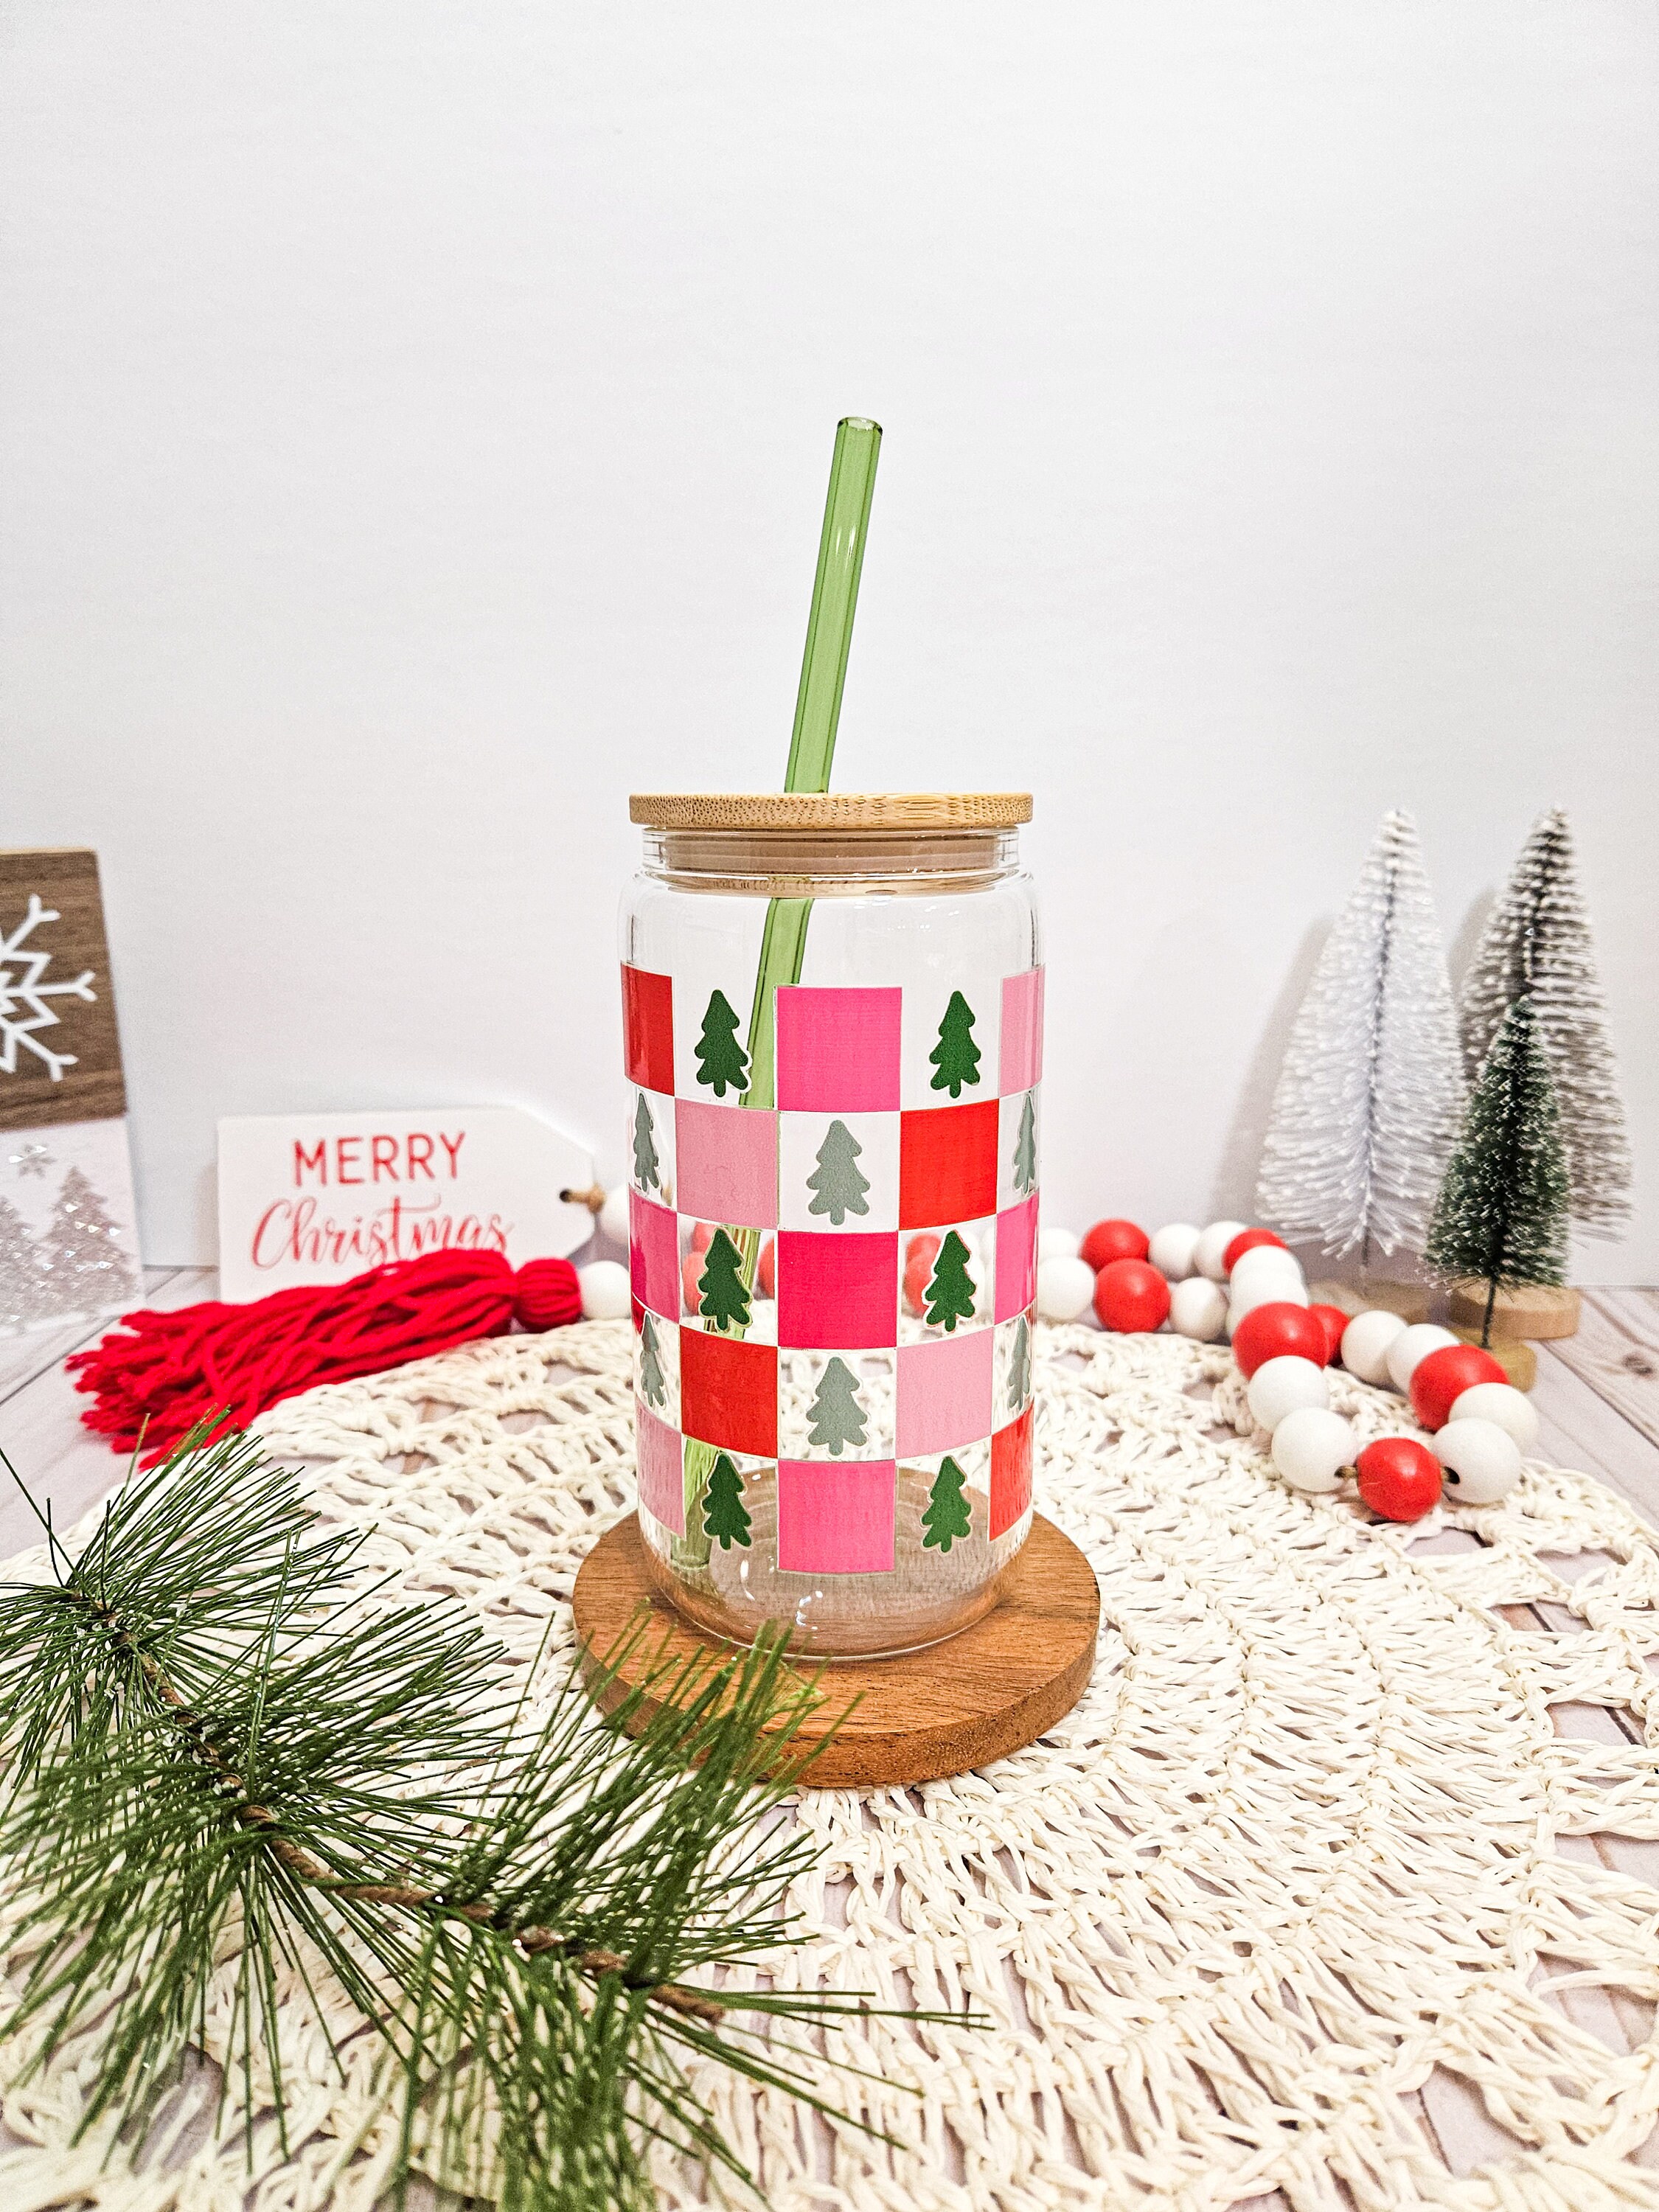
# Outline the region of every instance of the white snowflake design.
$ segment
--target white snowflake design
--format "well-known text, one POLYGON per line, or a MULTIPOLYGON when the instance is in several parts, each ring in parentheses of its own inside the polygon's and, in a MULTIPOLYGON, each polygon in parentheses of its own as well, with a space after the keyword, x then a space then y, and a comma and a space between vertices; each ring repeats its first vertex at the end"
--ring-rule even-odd
POLYGON ((0 933, 0 1073, 17 1073, 20 1046, 27 1049, 44 1063, 52 1080, 61 1080, 64 1069, 76 1065, 76 1055, 53 1052, 35 1033, 58 1024, 60 1018, 46 1002, 53 996, 71 996, 88 1003, 94 1001, 93 970, 86 970, 74 982, 46 983, 41 980, 52 962, 52 953, 23 948, 24 941, 39 925, 60 919, 58 911, 46 908, 37 894, 31 893, 27 917, 9 937, 0 933))

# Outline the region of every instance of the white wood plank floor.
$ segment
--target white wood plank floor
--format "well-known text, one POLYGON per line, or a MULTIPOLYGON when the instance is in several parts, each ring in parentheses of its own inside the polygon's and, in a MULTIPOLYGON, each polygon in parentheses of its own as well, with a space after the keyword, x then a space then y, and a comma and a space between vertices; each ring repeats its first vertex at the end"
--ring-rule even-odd
MULTIPOLYGON (((1659 1291, 1587 1292, 1581 1328, 1577 1337, 1539 1348, 1539 1376, 1534 1398, 1541 1417, 1541 1455, 1600 1477, 1659 1528, 1659 1291)), ((0 1444, 60 1528, 69 1526, 120 1479, 125 1463, 79 1424, 80 1399, 61 1364, 69 1354, 102 1334, 108 1322, 82 1330, 56 1331, 0 1340, 0 1444)), ((1413 2103, 1424 2130, 1451 2173, 1461 2175, 1513 2149, 1513 2142, 1488 2116, 1478 2094, 1456 2075, 1442 2070, 1431 2078, 1413 2103)), ((1622 2052, 1651 2032, 1649 2009, 1597 1990, 1566 1991, 1554 1999, 1583 2029, 1622 2052)), ((1659 1845, 1598 1837, 1563 1840, 1562 1853, 1595 1860, 1659 1887, 1659 1845)), ((1633 1717, 1585 1706, 1557 1710, 1557 1725, 1566 1735, 1615 1743, 1641 1739, 1633 1717)), ((175 1308, 216 1294, 213 1270, 149 1270, 145 1298, 153 1306, 175 1308)), ((0 1497, 0 1562, 39 1540, 39 1525, 15 1492, 0 1497)), ((1561 1633, 1576 1626, 1571 1616, 1547 1608, 1515 1608, 1515 1618, 1561 1633)), ((1250 2199, 1251 2212, 1290 2212, 1282 2196, 1250 2199)), ((1659 2136, 1638 2155, 1638 2165, 1659 2170, 1659 2136)), ((1455 1545, 1475 1540, 1454 1531, 1440 1540, 1455 1545)))

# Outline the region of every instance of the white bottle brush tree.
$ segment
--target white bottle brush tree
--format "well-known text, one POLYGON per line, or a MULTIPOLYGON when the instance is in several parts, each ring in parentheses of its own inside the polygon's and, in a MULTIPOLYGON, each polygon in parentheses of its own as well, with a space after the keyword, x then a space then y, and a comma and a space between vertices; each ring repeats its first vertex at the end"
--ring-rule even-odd
POLYGON ((1457 1131, 1463 1091, 1458 1040, 1441 933, 1413 820, 1398 809, 1386 814, 1353 894, 1324 946, 1297 1018, 1276 1090, 1257 1187, 1257 1212, 1291 1243, 1316 1242, 1334 1259, 1358 1255, 1364 1269, 1380 1254, 1422 1249, 1438 1183, 1457 1131))
POLYGON ((1460 1009, 1465 1069, 1471 1085, 1477 1079, 1511 1006, 1523 995, 1529 998, 1538 1039, 1553 1085, 1568 1180, 1568 1210, 1577 1226, 1593 1235, 1615 1235, 1629 1218, 1632 1168, 1625 1114, 1614 1058, 1605 1029, 1604 1006, 1589 926, 1577 885, 1569 823, 1565 811, 1555 808, 1535 823, 1490 919, 1462 989, 1460 1009))

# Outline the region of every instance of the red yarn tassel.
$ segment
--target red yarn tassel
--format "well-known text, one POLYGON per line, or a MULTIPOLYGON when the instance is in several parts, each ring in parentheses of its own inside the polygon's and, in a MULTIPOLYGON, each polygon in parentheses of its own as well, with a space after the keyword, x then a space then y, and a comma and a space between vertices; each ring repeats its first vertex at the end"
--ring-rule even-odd
POLYGON ((221 1412, 239 1426, 283 1399, 319 1384, 366 1376, 507 1330, 515 1318, 540 1331, 580 1318, 580 1297, 575 1269, 562 1258, 532 1261, 516 1273, 500 1253, 447 1249, 375 1268, 340 1285, 291 1288, 246 1305, 206 1302, 173 1312, 135 1310, 99 1343, 67 1361, 78 1389, 95 1400, 81 1415, 85 1424, 126 1450, 144 1441, 149 1467, 201 1419, 221 1412))

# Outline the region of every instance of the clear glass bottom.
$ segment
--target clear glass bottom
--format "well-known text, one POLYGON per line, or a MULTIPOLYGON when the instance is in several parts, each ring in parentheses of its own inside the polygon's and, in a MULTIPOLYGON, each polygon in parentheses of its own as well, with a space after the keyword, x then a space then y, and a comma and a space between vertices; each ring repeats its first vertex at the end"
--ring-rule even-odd
POLYGON ((899 1464, 896 1489, 896 1566, 890 1573, 826 1576, 788 1572, 777 1567, 776 1480, 769 1468, 744 1476, 744 1504, 752 1526, 749 1547, 685 1542, 641 1508, 639 1516, 649 1572, 661 1595, 696 1626, 736 1644, 749 1645, 769 1625, 789 1626, 791 1650, 817 1660, 890 1657, 940 1643, 981 1620, 998 1602, 1003 1577, 1030 1533, 1031 1510, 994 1540, 988 1540, 989 1499, 970 1485, 963 1493, 971 1512, 971 1534, 953 1542, 948 1553, 924 1543, 922 1521, 935 1477, 931 1470, 899 1464))

